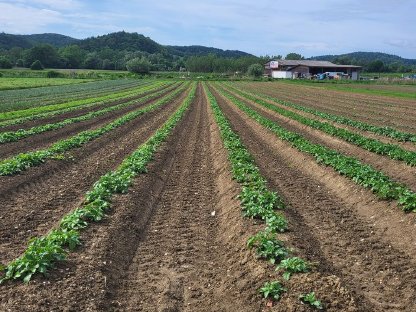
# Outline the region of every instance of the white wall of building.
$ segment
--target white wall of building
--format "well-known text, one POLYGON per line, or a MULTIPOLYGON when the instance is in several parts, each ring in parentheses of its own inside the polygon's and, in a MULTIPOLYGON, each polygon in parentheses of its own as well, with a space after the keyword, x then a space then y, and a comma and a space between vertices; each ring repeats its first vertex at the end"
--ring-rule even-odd
POLYGON ((292 72, 288 71, 274 71, 276 70, 272 71, 272 78, 278 78, 291 79, 292 77, 292 72))
POLYGON ((358 80, 358 72, 356 71, 352 71, 351 74, 351 79, 354 80, 358 80))

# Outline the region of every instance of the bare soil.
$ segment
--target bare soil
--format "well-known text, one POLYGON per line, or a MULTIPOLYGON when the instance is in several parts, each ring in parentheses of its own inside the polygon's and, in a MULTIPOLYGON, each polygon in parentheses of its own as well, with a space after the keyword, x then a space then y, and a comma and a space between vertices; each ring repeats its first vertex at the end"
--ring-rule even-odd
MULTIPOLYGON (((199 85, 196 98, 183 118, 149 164, 147 173, 137 176, 127 194, 114 196, 111 210, 102 222, 91 225, 81 233, 82 246, 57 265, 47 277, 37 276, 28 284, 8 282, 0 286, 0 311, 159 311, 302 312, 315 311, 298 300, 299 295, 314 291, 325 306, 325 311, 416 311, 414 291, 416 287, 416 215, 402 213, 395 203, 378 200, 373 194, 328 168, 317 164, 312 157, 299 152, 253 121, 212 89, 218 103, 253 156, 270 188, 282 195, 288 206, 284 212, 289 221, 289 232, 278 236, 293 252, 313 263, 313 271, 294 275, 285 285, 288 289, 279 302, 271 304, 261 298, 257 291, 264 283, 279 278, 274 265, 257 259, 253 251, 246 249, 247 239, 265 226, 260 222, 243 218, 238 198, 240 187, 232 178, 227 153, 222 144, 219 131, 201 85, 199 85)), ((163 108, 142 116, 71 153, 73 160, 51 161, 15 177, 0 177, 0 262, 6 263, 22 253, 29 237, 46 233, 67 213, 80 205, 84 195, 101 175, 115 168, 121 161, 141 144, 174 112, 186 94, 181 94, 177 99, 163 108)), ((280 119, 287 126, 307 134, 306 129, 280 119)), ((311 132, 310 138, 322 142, 330 139, 311 132)), ((255 104, 249 104, 264 114, 255 104)))

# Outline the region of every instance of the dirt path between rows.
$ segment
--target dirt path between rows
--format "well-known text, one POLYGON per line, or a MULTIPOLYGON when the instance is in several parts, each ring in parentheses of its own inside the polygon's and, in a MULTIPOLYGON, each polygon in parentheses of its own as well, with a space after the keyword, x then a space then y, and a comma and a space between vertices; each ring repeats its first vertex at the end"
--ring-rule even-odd
MULTIPOLYGON (((26 152, 46 148, 53 143, 70 137, 86 130, 90 130, 98 128, 128 113, 143 107, 166 95, 172 91, 170 87, 162 94, 153 99, 148 100, 142 103, 134 104, 130 105, 127 107, 96 117, 92 119, 68 125, 62 128, 30 136, 21 140, 0 145, 0 159, 4 159, 15 155, 22 152, 26 152)), ((138 100, 146 95, 134 97, 138 100)))
MULTIPOLYGON (((216 94, 217 98, 234 128, 242 138, 243 143, 249 148, 261 170, 273 189, 281 193, 288 205, 286 212, 293 232, 288 233, 288 239, 301 254, 309 260, 317 263, 317 271, 325 275, 332 274, 340 278, 341 284, 354 293, 354 300, 357 304, 357 309, 361 311, 414 311, 416 307, 414 292, 416 285, 416 246, 413 239, 416 234, 415 215, 405 215, 392 205, 376 200, 372 194, 360 188, 331 170, 316 164, 312 158, 297 151, 249 118, 234 106, 216 94)), ((331 306, 333 299, 318 288, 317 293, 331 306)), ((355 310, 351 306, 344 306, 331 311, 344 311, 355 310)), ((334 302, 341 305, 346 303, 334 302)))
POLYGON ((1 208, 0 221, 0 263, 6 263, 19 255, 24 249, 30 237, 40 235, 46 232, 67 213, 79 205, 83 199, 84 195, 99 177, 107 172, 116 168, 124 158, 137 148, 141 144, 161 125, 165 122, 185 97, 186 93, 184 91, 178 98, 167 105, 152 112, 145 114, 126 124, 87 144, 81 148, 71 151, 72 160, 62 161, 49 161, 43 165, 31 168, 20 175, 0 177, 0 196, 1 208))

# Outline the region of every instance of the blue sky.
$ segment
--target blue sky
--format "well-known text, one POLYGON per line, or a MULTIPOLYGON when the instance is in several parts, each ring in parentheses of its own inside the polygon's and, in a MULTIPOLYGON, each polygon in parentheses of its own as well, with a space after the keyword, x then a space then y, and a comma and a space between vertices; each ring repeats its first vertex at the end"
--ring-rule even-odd
POLYGON ((255 1, 241 0, 212 0, 192 1, 188 0, 120 1, 111 0, 95 1, 65 0, 0 0, 0 30, 8 33, 23 34, 50 32, 65 34, 77 38, 83 38, 122 30, 141 33, 162 44, 177 45, 203 45, 226 49, 237 49, 258 55, 284 55, 290 52, 297 52, 308 57, 325 54, 337 54, 358 51, 374 51, 394 54, 409 58, 416 58, 416 0, 282 0, 278 1, 260 0, 255 1))

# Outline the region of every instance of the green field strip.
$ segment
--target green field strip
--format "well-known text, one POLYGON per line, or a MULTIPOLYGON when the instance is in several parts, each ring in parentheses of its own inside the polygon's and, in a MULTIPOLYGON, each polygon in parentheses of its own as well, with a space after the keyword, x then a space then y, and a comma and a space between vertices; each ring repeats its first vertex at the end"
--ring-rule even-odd
MULTIPOLYGON (((276 209, 284 209, 285 205, 282 198, 276 193, 269 190, 267 186, 267 181, 261 174, 257 166, 253 157, 241 141, 240 137, 232 130, 231 124, 222 111, 215 98, 204 83, 204 89, 213 112, 215 121, 219 128, 222 141, 228 155, 229 162, 231 166, 232 176, 237 182, 241 186, 241 190, 238 196, 245 217, 260 219, 265 222, 266 228, 250 238, 247 243, 247 248, 254 248, 256 253, 256 257, 267 261, 278 266, 275 268, 282 273, 283 279, 288 280, 292 274, 308 272, 311 268, 308 262, 298 257, 293 257, 291 249, 285 247, 283 242, 277 238, 277 234, 284 232, 288 229, 288 223, 283 214, 275 212, 276 209)), ((279 280, 275 280, 267 283, 259 290, 265 298, 271 298, 278 300, 281 294, 287 290, 279 280), (274 293, 266 290, 271 286, 275 289, 274 293)))
POLYGON ((137 87, 141 85, 148 84, 149 80, 144 80, 140 81, 136 80, 107 80, 99 81, 87 83, 71 85, 66 85, 47 87, 41 87, 33 89, 17 90, 10 90, 0 91, 0 112, 3 112, 27 109, 33 107, 44 106, 82 99, 95 97, 123 91, 137 87))
POLYGON ((0 128, 23 123, 28 121, 40 119, 47 118, 74 111, 81 109, 84 109, 93 107, 97 107, 107 105, 119 100, 127 99, 132 96, 138 92, 140 92, 145 89, 150 90, 157 88, 161 86, 169 85, 169 83, 161 84, 155 84, 147 85, 143 85, 139 88, 134 91, 136 92, 125 97, 115 98, 111 98, 107 100, 99 101, 87 101, 91 103, 80 105, 72 106, 67 108, 63 108, 49 112, 42 113, 38 113, 27 116, 9 120, 4 121, 0 121, 0 128))
MULTIPOLYGON (((163 94, 173 90, 177 86, 175 85, 172 87, 167 89, 157 90, 153 90, 155 92, 142 98, 123 103, 103 109, 85 114, 77 117, 69 118, 59 122, 45 124, 40 126, 36 126, 26 130, 22 129, 16 131, 12 131, 0 133, 0 144, 11 142, 15 142, 21 139, 26 138, 32 135, 38 134, 62 128, 68 125, 80 122, 89 120, 108 113, 116 111, 123 108, 142 103, 154 99, 163 94)), ((137 96, 143 94, 147 93, 153 89, 144 88, 137 96)))
POLYGON ((287 107, 293 108, 297 110, 312 114, 318 117, 332 121, 341 124, 380 135, 388 137, 401 141, 405 141, 416 142, 416 134, 404 132, 398 130, 388 126, 384 127, 372 125, 364 122, 353 120, 349 118, 324 112, 314 109, 296 104, 278 99, 264 94, 257 94, 250 92, 245 92, 239 88, 229 85, 231 87, 236 90, 261 98, 263 100, 268 100, 287 107))
POLYGON ((46 235, 32 239, 21 257, 16 259, 1 269, 3 273, 0 283, 10 280, 22 280, 27 283, 36 273, 46 274, 54 266, 57 261, 63 261, 69 252, 73 250, 80 244, 80 232, 92 222, 100 222, 111 207, 113 195, 127 193, 136 176, 146 172, 147 164, 151 161, 161 145, 168 137, 185 114, 194 99, 196 92, 196 84, 194 83, 191 90, 178 108, 158 130, 143 144, 138 147, 134 152, 124 159, 118 168, 103 175, 86 194, 82 205, 62 218, 60 224, 46 235))
POLYGON ((256 103, 283 116, 287 117, 300 123, 321 131, 330 135, 344 140, 371 152, 388 157, 394 160, 404 161, 407 165, 416 166, 416 152, 406 150, 397 145, 384 143, 376 139, 368 138, 364 136, 345 129, 339 128, 328 123, 309 118, 269 103, 256 96, 243 92, 231 89, 240 96, 246 99, 256 103))
MULTIPOLYGON (((101 102, 110 100, 114 100, 126 98, 133 96, 144 86, 142 85, 131 90, 125 91, 120 92, 98 97, 72 101, 64 103, 42 106, 20 110, 0 113, 0 121, 2 121, 19 118, 30 116, 36 114, 54 111, 67 108, 74 107, 79 107, 88 104, 97 102, 101 102)), ((161 84, 164 82, 156 82, 156 84, 161 84)))
POLYGON ((30 88, 34 88, 46 86, 56 86, 77 84, 81 83, 85 83, 95 81, 95 79, 83 79, 61 78, 2 78, 0 81, 0 91, 5 90, 25 89, 30 88))
POLYGON ((74 148, 80 147, 85 144, 119 127, 144 114, 153 111, 169 102, 186 89, 189 85, 188 83, 170 94, 165 96, 154 103, 145 107, 126 114, 119 118, 99 128, 91 130, 87 130, 69 138, 57 142, 53 144, 48 148, 31 152, 21 153, 13 157, 0 161, 0 176, 13 175, 21 172, 31 167, 40 165, 48 159, 59 159, 63 157, 62 154, 74 148))
POLYGON ((300 151, 309 154, 314 157, 317 162, 333 168, 340 174, 349 178, 357 184, 369 189, 381 199, 386 200, 398 200, 398 204, 403 211, 408 212, 416 212, 416 193, 411 190, 405 185, 394 181, 382 172, 375 169, 372 166, 362 163, 354 157, 350 157, 329 148, 316 144, 312 143, 299 134, 289 131, 270 120, 249 107, 241 101, 222 89, 217 91, 258 123, 272 132, 280 139, 288 142, 294 147, 300 151))

